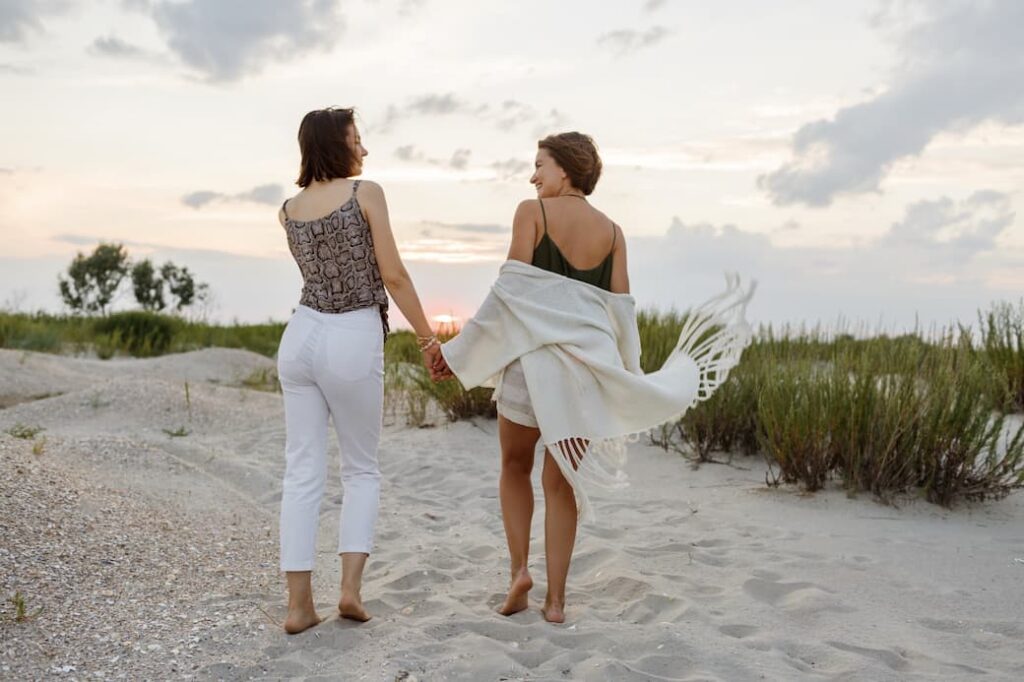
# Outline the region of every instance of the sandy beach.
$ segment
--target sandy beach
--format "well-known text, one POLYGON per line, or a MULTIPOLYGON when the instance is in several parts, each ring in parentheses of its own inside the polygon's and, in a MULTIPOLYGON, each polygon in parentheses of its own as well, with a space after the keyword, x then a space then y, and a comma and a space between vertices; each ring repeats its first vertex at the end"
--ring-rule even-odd
POLYGON ((277 566, 277 521, 285 438, 281 395, 245 387, 245 378, 273 367, 273 360, 246 351, 213 349, 153 359, 98 361, 0 349, 0 432, 18 424, 45 428, 30 440, 0 433, 0 562, 3 566, 0 678, 12 679, 603 680, 1024 680, 1024 496, 945 509, 914 499, 890 507, 834 489, 808 496, 793 488, 767 488, 763 459, 743 457, 694 469, 681 457, 640 442, 630 447, 630 488, 620 494, 593 494, 597 523, 582 526, 569 579, 567 624, 551 626, 539 614, 545 585, 539 465, 531 567, 536 582, 529 611, 507 618, 494 614, 507 582, 506 552, 497 495, 498 455, 495 421, 477 420, 416 429, 388 423, 380 452, 384 479, 376 550, 368 565, 363 594, 374 619, 363 625, 335 618, 340 563, 334 551, 341 494, 333 434, 332 468, 322 512, 314 586, 323 624, 298 636, 286 636, 274 622, 283 619, 286 593, 277 566), (26 620, 17 623, 14 594, 24 598, 26 620))

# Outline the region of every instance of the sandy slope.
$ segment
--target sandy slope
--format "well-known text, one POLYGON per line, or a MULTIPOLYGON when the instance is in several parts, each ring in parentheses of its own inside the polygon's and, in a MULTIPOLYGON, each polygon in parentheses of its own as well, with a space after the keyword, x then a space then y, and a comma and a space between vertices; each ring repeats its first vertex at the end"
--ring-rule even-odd
MULTIPOLYGON (((240 380, 272 362, 251 353, 219 349, 142 361, 102 362, 0 351, 0 394, 11 402, 49 393, 62 394, 0 410, 0 430, 18 422, 46 427, 44 453, 32 455, 31 442, 0 436, 3 597, 18 590, 44 609, 32 622, 1 624, 0 677, 86 675, 141 677, 475 680, 520 679, 577 680, 1024 679, 1024 504, 1021 496, 951 512, 918 502, 897 509, 833 492, 811 496, 765 488, 763 463, 746 459, 693 471, 678 457, 638 444, 631 451, 631 489, 623 496, 594 495, 598 523, 582 528, 569 584, 569 622, 563 626, 544 624, 536 607, 544 597, 543 500, 539 494, 531 566, 537 582, 530 611, 506 619, 493 613, 506 582, 504 541, 496 493, 498 464, 494 422, 461 423, 433 429, 388 428, 380 451, 385 481, 377 550, 370 563, 363 594, 376 618, 363 626, 333 618, 300 636, 286 637, 271 622, 283 616, 284 590, 276 569, 276 523, 284 438, 280 396, 236 387, 240 380), (181 426, 189 435, 172 438, 164 432, 181 426)), ((340 495, 335 458, 323 511, 315 586, 322 615, 333 613, 339 564, 333 552, 340 495)))

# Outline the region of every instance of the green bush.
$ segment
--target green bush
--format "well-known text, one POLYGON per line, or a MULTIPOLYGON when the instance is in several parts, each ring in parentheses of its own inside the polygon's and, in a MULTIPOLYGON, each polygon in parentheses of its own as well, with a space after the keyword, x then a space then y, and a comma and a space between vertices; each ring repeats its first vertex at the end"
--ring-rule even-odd
POLYGON ((179 323, 175 318, 145 311, 127 311, 115 313, 95 321, 94 330, 98 335, 107 337, 114 346, 136 357, 147 357, 165 354, 171 348, 179 323))
POLYGON ((996 304, 984 315, 979 314, 980 329, 984 351, 988 360, 992 364, 1000 378, 997 400, 1005 411, 1024 411, 1024 300, 1020 300, 1016 306, 1005 302, 996 304))

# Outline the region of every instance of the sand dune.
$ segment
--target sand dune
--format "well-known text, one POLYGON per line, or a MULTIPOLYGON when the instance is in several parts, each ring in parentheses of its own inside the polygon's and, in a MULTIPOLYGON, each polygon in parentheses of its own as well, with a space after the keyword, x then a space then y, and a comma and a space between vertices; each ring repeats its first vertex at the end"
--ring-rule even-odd
POLYGON ((676 456, 639 444, 632 446, 627 493, 593 496, 598 523, 581 528, 568 591, 568 622, 560 627, 544 623, 537 608, 544 597, 543 500, 538 490, 531 569, 537 582, 530 610, 507 619, 494 614, 506 584, 506 557, 496 489, 498 462, 494 422, 459 423, 432 429, 387 428, 381 450, 384 482, 377 551, 370 559, 363 594, 375 618, 363 626, 331 617, 337 597, 338 559, 333 553, 341 493, 335 457, 323 509, 315 587, 323 625, 288 638, 272 623, 284 614, 284 585, 276 570, 277 525, 284 434, 281 397, 242 387, 243 379, 274 364, 247 351, 216 349, 147 360, 96 361, 0 350, 0 430, 18 423, 45 427, 43 453, 32 454, 32 441, 0 435, 4 598, 18 591, 41 613, 25 623, 12 623, 13 605, 5 604, 0 678, 125 676, 129 678, 425 680, 935 680, 1024 678, 1024 510, 1021 497, 950 511, 914 501, 895 509, 833 491, 812 496, 764 488, 764 464, 752 458, 693 470, 676 456))

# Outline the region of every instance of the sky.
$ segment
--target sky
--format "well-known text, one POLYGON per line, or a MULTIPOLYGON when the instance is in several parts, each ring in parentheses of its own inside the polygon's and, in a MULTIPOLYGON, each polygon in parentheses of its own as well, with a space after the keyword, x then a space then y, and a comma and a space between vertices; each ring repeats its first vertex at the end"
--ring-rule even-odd
POLYGON ((56 278, 78 251, 89 251, 102 240, 124 243, 134 259, 173 260, 209 283, 214 296, 203 313, 218 321, 287 320, 302 284, 275 213, 282 200, 297 191, 297 124, 307 111, 331 105, 356 107, 367 157, 363 175, 385 188, 397 242, 429 316, 469 317, 486 294, 505 255, 515 206, 535 193, 527 181, 539 137, 575 129, 594 136, 606 167, 591 201, 621 225, 627 240, 632 290, 640 307, 684 310, 721 290, 728 270, 759 283, 748 315, 763 324, 851 324, 891 331, 969 322, 994 301, 1019 301, 1024 291, 1024 79, 1024 3, 1013 0, 699 2, 667 0, 484 3, 459 0, 0 0, 0 308, 61 311, 56 278))

